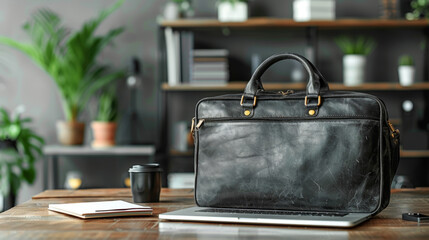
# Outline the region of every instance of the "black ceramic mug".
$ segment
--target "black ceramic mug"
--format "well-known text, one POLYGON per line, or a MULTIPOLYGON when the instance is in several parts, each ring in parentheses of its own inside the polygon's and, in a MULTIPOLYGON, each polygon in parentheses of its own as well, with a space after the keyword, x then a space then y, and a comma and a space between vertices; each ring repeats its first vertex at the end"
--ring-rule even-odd
POLYGON ((133 201, 137 203, 150 202, 159 202, 160 193, 161 189, 161 174, 162 170, 158 163, 149 163, 151 164, 135 165, 129 169, 130 178, 133 201))

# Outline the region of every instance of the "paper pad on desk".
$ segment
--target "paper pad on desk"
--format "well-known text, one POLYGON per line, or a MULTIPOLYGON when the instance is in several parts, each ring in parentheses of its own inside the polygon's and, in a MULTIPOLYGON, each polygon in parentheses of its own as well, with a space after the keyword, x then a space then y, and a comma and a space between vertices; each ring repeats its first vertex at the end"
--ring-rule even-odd
POLYGON ((59 204, 49 204, 49 210, 67 214, 75 216, 81 218, 93 218, 110 217, 125 216, 148 215, 152 215, 152 208, 146 206, 142 206, 135 204, 130 203, 120 200, 115 201, 88 202, 77 203, 59 204))

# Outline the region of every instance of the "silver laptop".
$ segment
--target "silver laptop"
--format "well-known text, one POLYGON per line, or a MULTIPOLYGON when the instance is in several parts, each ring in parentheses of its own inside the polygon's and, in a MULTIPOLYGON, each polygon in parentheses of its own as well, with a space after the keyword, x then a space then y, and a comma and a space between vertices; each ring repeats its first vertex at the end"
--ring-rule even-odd
POLYGON ((236 223, 257 224, 292 225, 327 227, 353 227, 363 222, 371 217, 371 214, 367 213, 340 213, 330 212, 288 211, 284 210, 236 209, 215 208, 199 207, 192 207, 175 211, 164 213, 159 215, 159 219, 178 221, 191 221, 214 222, 236 223))
POLYGON ((243 239, 305 239, 318 240, 322 239, 337 240, 345 240, 349 239, 349 235, 346 229, 318 228, 287 228, 262 225, 258 226, 252 226, 236 224, 209 224, 189 222, 159 222, 159 228, 160 238, 163 239, 243 239))

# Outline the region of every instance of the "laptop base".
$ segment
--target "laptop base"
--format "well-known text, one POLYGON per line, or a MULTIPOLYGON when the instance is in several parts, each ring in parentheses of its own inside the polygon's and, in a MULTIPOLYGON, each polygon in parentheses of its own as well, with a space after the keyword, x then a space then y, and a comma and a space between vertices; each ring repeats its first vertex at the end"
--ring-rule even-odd
POLYGON ((281 225, 315 226, 318 227, 342 227, 344 228, 353 227, 365 221, 371 217, 371 214, 367 213, 350 213, 344 216, 296 215, 298 214, 290 215, 268 214, 257 214, 243 213, 239 211, 237 213, 227 212, 223 213, 210 211, 204 211, 212 208, 196 207, 188 208, 165 213, 159 215, 159 219, 177 221, 187 221, 210 222, 237 223, 256 224, 281 225))

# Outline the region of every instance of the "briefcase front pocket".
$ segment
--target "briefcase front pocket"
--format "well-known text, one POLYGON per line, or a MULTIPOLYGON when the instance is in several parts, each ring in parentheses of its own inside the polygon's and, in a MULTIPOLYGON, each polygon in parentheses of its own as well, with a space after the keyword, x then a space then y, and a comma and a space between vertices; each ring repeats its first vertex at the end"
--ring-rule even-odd
POLYGON ((377 208, 379 201, 380 184, 378 174, 380 170, 378 146, 379 142, 379 121, 374 119, 341 119, 341 121, 333 119, 315 120, 262 119, 256 120, 238 119, 234 120, 204 119, 195 133, 198 135, 196 198, 197 204, 203 206, 243 208, 333 211, 372 212, 377 208), (340 136, 351 136, 348 140, 340 136))

